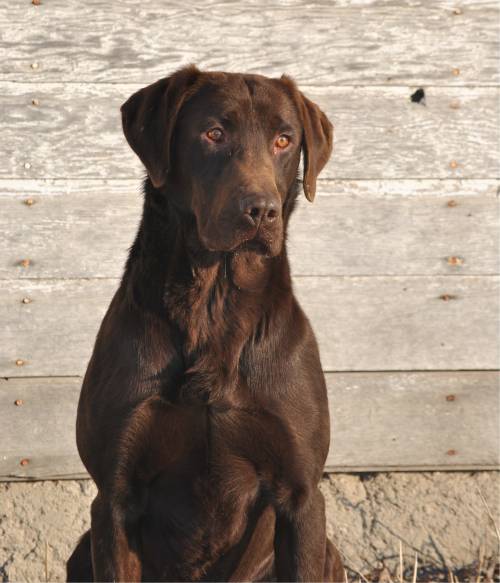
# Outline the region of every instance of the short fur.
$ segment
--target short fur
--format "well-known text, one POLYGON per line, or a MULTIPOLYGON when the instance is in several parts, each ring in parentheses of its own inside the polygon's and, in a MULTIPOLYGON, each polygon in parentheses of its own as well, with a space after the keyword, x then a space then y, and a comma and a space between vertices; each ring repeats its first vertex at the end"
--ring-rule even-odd
POLYGON ((146 167, 143 217, 120 284, 101 326, 82 388, 77 417, 77 442, 80 455, 99 491, 91 507, 91 530, 82 537, 67 564, 68 581, 256 581, 276 578, 281 581, 342 581, 344 573, 338 553, 325 536, 324 500, 318 488, 328 450, 330 433, 327 396, 317 345, 310 325, 293 294, 286 248, 286 229, 300 187, 297 178, 300 154, 304 150, 304 191, 309 201, 314 199, 316 178, 332 152, 332 127, 323 112, 299 92, 290 78, 271 79, 255 75, 201 72, 192 65, 134 94, 122 107, 124 135, 146 167), (216 142, 209 137, 211 126, 223 128, 223 140, 216 142), (276 136, 287 134, 291 141, 286 148, 277 147, 276 136))

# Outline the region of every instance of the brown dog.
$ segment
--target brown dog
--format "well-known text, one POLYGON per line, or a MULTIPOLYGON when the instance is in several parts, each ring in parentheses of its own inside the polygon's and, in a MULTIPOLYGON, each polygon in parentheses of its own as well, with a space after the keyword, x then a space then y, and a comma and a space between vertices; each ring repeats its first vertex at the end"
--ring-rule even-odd
POLYGON ((285 243, 287 224, 297 198, 300 154, 304 152, 303 189, 308 200, 313 201, 317 176, 329 158, 332 146, 332 126, 319 108, 300 93, 290 78, 270 79, 262 76, 204 72, 190 66, 135 93, 122 107, 124 134, 148 171, 142 221, 121 282, 101 326, 83 384, 78 410, 77 445, 84 464, 99 489, 91 510, 91 531, 83 536, 67 564, 69 581, 254 581, 275 578, 281 581, 342 581, 343 571, 339 555, 325 535, 324 501, 318 487, 327 454, 330 434, 327 395, 316 342, 311 327, 293 295, 285 243))

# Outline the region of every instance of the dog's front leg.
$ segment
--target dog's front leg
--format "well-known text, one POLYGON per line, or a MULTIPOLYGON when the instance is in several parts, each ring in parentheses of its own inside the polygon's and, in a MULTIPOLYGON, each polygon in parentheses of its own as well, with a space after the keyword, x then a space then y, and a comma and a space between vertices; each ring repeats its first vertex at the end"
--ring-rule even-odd
POLYGON ((134 525, 127 521, 125 506, 99 493, 91 505, 91 546, 94 581, 101 582, 107 581, 136 582, 141 581, 142 569, 137 546, 137 536, 134 531, 134 525))
POLYGON ((315 487, 313 492, 299 503, 292 506, 289 504, 277 509, 277 514, 275 540, 275 562, 278 581, 323 581, 326 549, 326 534, 324 500, 320 491, 315 487))

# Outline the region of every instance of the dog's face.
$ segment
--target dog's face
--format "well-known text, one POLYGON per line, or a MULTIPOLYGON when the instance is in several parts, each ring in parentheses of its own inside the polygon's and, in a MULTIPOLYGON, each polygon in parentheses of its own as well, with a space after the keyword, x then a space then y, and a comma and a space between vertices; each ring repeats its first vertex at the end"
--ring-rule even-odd
POLYGON ((199 240, 206 249, 217 251, 248 249, 271 256, 277 255, 282 248, 284 211, 297 176, 301 150, 304 150, 304 192, 310 201, 314 198, 316 177, 330 156, 332 145, 332 125, 318 107, 302 95, 289 78, 271 79, 260 76, 222 73, 203 73, 191 66, 134 94, 122 107, 124 133, 131 146, 144 163, 154 187, 165 191, 175 204, 195 216, 199 240))

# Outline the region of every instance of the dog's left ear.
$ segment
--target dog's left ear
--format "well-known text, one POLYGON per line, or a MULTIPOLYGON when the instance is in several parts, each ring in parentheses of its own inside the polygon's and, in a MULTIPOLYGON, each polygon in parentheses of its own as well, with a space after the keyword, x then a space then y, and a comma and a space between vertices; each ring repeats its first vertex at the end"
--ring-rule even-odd
POLYGON ((300 92, 292 79, 283 74, 280 81, 284 82, 295 102, 303 127, 302 147, 304 152, 304 165, 303 188, 305 196, 311 203, 314 199, 316 190, 316 179, 330 157, 333 146, 333 126, 326 116, 317 105, 300 92))
POLYGON ((195 66, 188 66, 178 71, 169 77, 160 80, 140 90, 131 96, 121 107, 123 131, 128 143, 143 163, 154 186, 158 188, 165 184, 171 161, 170 149, 173 132, 178 114, 186 97, 187 91, 201 73, 195 66))

